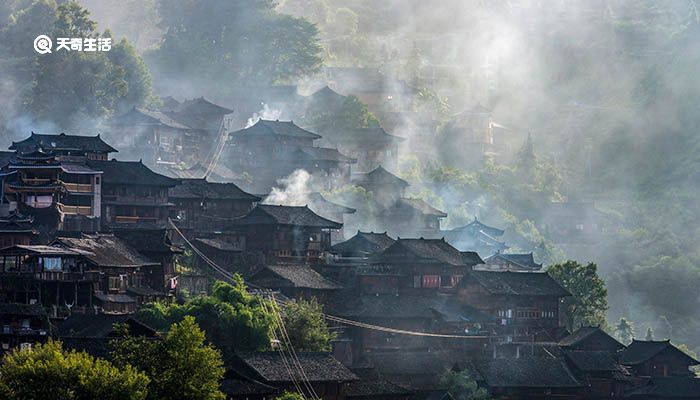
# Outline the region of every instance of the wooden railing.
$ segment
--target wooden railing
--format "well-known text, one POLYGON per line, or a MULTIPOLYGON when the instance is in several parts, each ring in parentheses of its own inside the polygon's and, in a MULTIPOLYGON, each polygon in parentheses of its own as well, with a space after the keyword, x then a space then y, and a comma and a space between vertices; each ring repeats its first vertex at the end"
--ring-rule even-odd
POLYGON ((58 207, 60 211, 64 214, 71 215, 81 215, 92 216, 92 207, 88 206, 78 206, 66 205, 58 202, 58 207))
POLYGON ((92 193, 93 189, 91 184, 84 184, 74 183, 64 182, 63 184, 66 189, 71 192, 82 193, 92 193))
POLYGON ((127 216, 116 216, 114 220, 118 223, 128 223, 149 222, 156 222, 158 219, 155 217, 149 217, 127 216))

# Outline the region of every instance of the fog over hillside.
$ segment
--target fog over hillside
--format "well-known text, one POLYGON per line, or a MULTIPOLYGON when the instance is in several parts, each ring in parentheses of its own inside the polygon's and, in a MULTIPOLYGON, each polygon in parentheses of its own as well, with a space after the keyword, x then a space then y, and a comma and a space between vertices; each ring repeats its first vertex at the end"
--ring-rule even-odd
MULTIPOLYGON (((656 334, 700 350, 700 206, 697 200, 700 193, 700 77, 700 0, 553 0, 549 1, 505 0, 383 0, 214 0, 206 10, 187 0, 80 0, 101 33, 109 29, 116 45, 123 37, 130 43, 118 59, 92 61, 97 65, 110 65, 109 84, 120 80, 119 65, 129 72, 124 80, 143 83, 148 76, 148 91, 131 100, 124 92, 107 101, 99 97, 95 104, 65 105, 79 111, 64 121, 54 119, 40 100, 57 94, 37 90, 37 83, 49 81, 22 57, 30 57, 8 39, 4 41, 0 66, 0 144, 3 148, 32 131, 77 131, 88 133, 108 130, 109 119, 134 107, 162 107, 161 96, 171 96, 180 101, 201 96, 233 109, 238 130, 270 114, 281 120, 297 105, 269 94, 250 111, 239 108, 239 95, 252 87, 297 85, 298 94, 307 95, 335 81, 328 71, 342 67, 377 68, 389 93, 410 88, 413 97, 397 114, 367 106, 389 133, 404 138, 395 172, 411 184, 408 193, 448 213, 443 228, 457 228, 477 217, 493 226, 503 227, 513 251, 531 252, 546 265, 570 259, 597 263, 608 290, 607 324, 613 327, 622 316, 632 321, 640 338, 650 326, 656 334), (554 217, 551 202, 592 203, 616 229, 585 243, 562 242, 548 233, 544 222, 554 217), (450 140, 447 133, 456 115, 479 105, 489 110, 498 129, 493 152, 475 157, 473 150, 450 140), (269 40, 267 27, 308 36, 319 41, 269 40), (236 32, 218 28, 235 20, 236 32), (303 67, 284 68, 295 62, 303 67)), ((27 33, 5 20, 33 2, 16 0, 0 6, 4 37, 37 36, 42 25, 27 33)), ((343 203, 361 197, 351 188, 321 190, 327 198, 343 203)), ((120 151, 119 157, 142 158, 138 150, 120 151)), ((271 203, 288 197, 281 187, 271 203)), ((354 221, 359 226, 375 226, 367 221, 354 221)), ((45 15, 36 9, 32 19, 45 15)), ((305 121, 308 128, 318 121, 305 121)))

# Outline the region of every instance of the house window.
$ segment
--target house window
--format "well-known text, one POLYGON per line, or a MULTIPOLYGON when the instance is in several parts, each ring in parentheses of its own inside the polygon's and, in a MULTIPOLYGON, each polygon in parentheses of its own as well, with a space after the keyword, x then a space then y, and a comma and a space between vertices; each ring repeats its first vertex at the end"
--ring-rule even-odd
POLYGON ((100 177, 98 176, 96 177, 95 178, 95 184, 98 185, 100 184, 100 177))
POLYGON ((121 288, 121 277, 117 276, 110 276, 108 279, 108 289, 111 291, 119 291, 121 288))
POLYGON ((440 277, 440 286, 443 287, 450 287, 454 286, 454 276, 444 275, 440 277))
POLYGON ((422 281, 421 276, 417 275, 418 276, 414 276, 413 287, 415 288, 419 288, 421 287, 421 283, 422 281))
POLYGON ((582 224, 577 224, 576 227, 577 230, 582 230, 584 229, 584 225, 582 224))
POLYGON ((424 275, 422 278, 422 287, 427 288, 436 288, 440 286, 440 276, 438 275, 424 275))

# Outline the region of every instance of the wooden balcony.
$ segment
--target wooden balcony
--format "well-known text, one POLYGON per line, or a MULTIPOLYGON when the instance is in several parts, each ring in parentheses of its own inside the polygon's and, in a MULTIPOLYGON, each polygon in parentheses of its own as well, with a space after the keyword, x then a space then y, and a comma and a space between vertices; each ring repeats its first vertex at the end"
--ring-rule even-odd
POLYGON ((74 183, 64 182, 63 184, 66 189, 70 192, 79 193, 93 193, 93 188, 91 184, 84 184, 74 183))
POLYGON ((158 221, 158 218, 154 217, 148 217, 128 216, 116 216, 115 218, 115 222, 118 223, 123 223, 127 224, 132 223, 134 224, 139 223, 153 223, 158 221))
POLYGON ((58 203, 58 207, 60 212, 67 215, 79 215, 92 216, 93 212, 92 207, 88 206, 79 206, 65 205, 61 203, 58 203))

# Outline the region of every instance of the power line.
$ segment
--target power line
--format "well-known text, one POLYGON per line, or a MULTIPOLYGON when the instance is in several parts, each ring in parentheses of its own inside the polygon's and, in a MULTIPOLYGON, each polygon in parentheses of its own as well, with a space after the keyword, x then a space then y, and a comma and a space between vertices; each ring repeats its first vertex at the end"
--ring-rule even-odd
MULTIPOLYGON (((414 336, 441 338, 464 339, 488 339, 494 336, 457 335, 404 330, 398 329, 360 322, 329 314, 321 313, 321 316, 328 320, 352 326, 391 333, 414 336)), ((174 229, 183 239, 190 248, 197 254, 204 259, 205 262, 228 281, 233 283, 233 274, 227 271, 223 268, 219 266, 205 255, 190 242, 171 220, 168 220, 174 229)), ((245 283, 247 285, 256 289, 268 292, 272 292, 270 289, 261 287, 248 282, 245 283)), ((282 305, 287 305, 286 301, 278 299, 274 299, 276 303, 282 305)))

